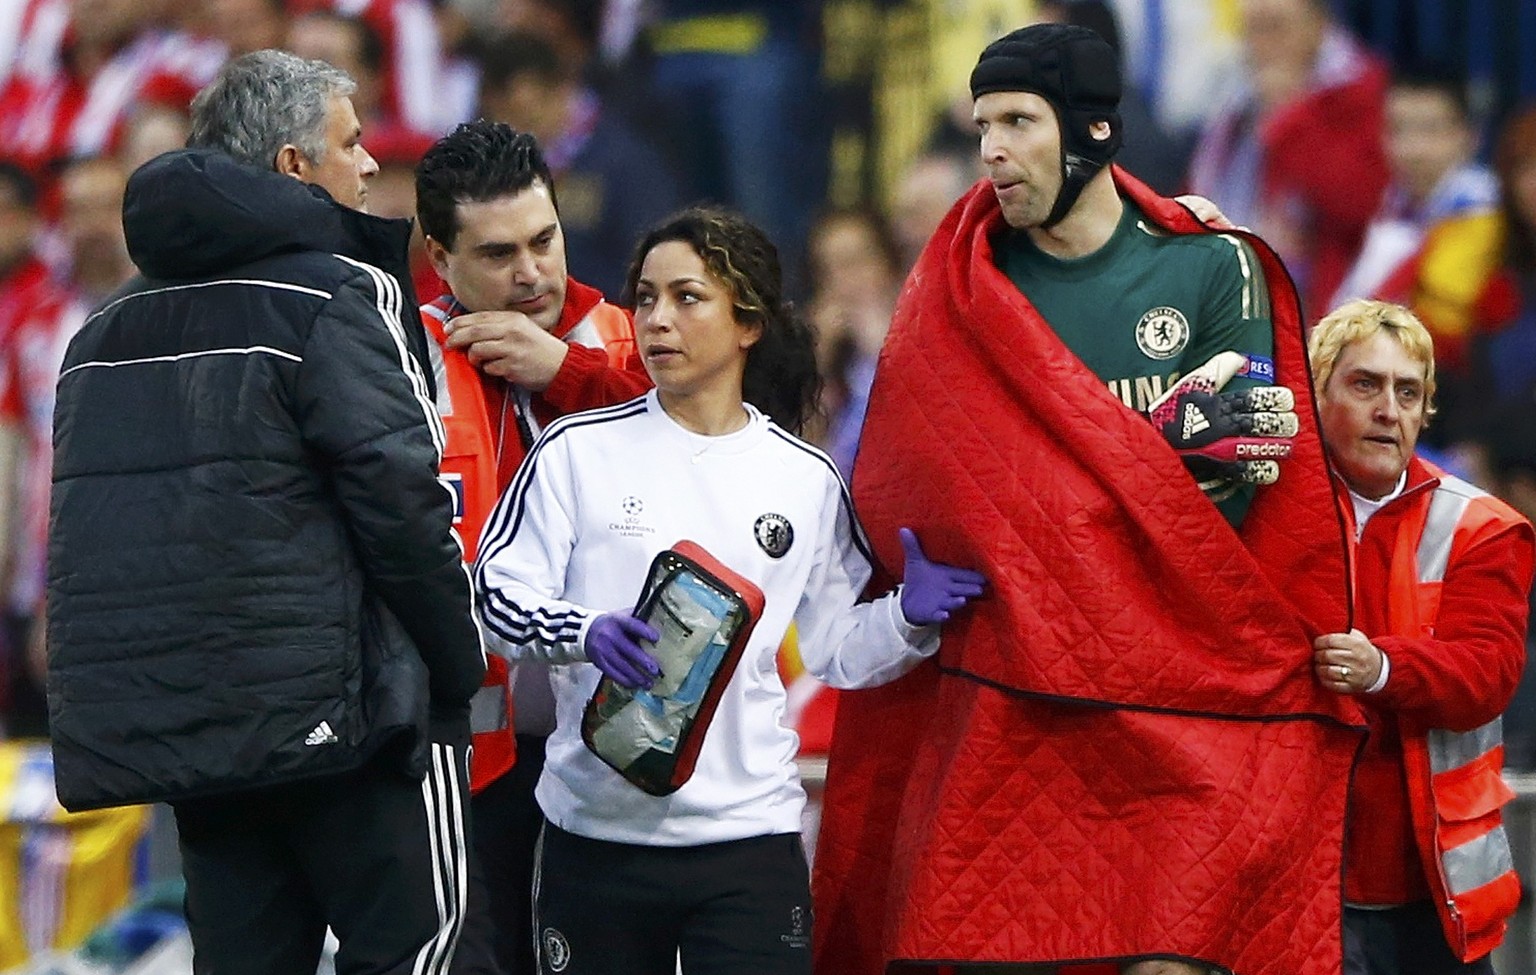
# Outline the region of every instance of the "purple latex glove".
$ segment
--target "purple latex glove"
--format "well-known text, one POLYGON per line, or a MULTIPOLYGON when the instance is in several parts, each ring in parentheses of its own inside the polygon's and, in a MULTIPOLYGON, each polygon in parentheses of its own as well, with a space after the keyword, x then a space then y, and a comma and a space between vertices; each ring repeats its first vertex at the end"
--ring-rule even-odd
POLYGON ((661 673, 659 663, 639 645, 638 640, 656 641, 660 636, 651 626, 627 612, 615 611, 598 616, 588 629, 584 644, 587 658, 607 676, 622 686, 631 689, 649 688, 661 673))
POLYGON ((942 623, 971 599, 982 594, 986 578, 977 572, 930 561, 923 553, 916 535, 911 529, 903 527, 898 530, 905 555, 904 577, 900 602, 903 615, 910 625, 924 626, 942 623))

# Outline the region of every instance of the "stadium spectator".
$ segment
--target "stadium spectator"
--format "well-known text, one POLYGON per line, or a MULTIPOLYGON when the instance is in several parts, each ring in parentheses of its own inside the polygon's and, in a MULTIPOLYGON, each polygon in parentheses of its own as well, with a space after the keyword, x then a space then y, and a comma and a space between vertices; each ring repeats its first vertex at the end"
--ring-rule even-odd
POLYGON ((974 136, 962 154, 959 150, 930 149, 918 155, 906 165, 897 181, 891 204, 892 229, 900 250, 900 265, 904 272, 916 264, 918 256, 944 217, 968 188, 982 177, 982 170, 974 152, 974 136))
POLYGON ((190 131, 190 118, 187 112, 162 103, 140 103, 126 119, 117 155, 125 171, 130 173, 149 160, 165 152, 182 148, 190 131))
POLYGON ((406 126, 384 111, 383 97, 386 81, 386 52, 376 30, 363 18, 340 13, 332 9, 318 8, 296 16, 288 26, 284 48, 302 57, 322 60, 345 72, 354 79, 357 89, 353 99, 360 120, 371 134, 406 126))
POLYGON ((227 57, 237 57, 254 51, 281 47, 287 34, 289 17, 285 0, 204 0, 200 5, 207 33, 225 44, 227 57))
POLYGON ((893 236, 885 221, 876 212, 861 207, 826 211, 813 223, 807 244, 810 266, 811 295, 807 305, 809 318, 817 330, 818 358, 824 380, 823 399, 826 427, 823 444, 845 478, 850 480, 879 350, 889 325, 904 272, 893 236))
POLYGON ((1126 3, 1114 2, 1126 41, 1124 66, 1154 107, 1156 115, 1168 129, 1191 141, 1218 105, 1214 93, 1225 92, 1242 75, 1239 0, 1182 0, 1172 4, 1142 0, 1126 3))
POLYGON ((481 50, 481 115, 531 133, 537 138, 559 187, 560 215, 572 275, 612 297, 621 286, 623 270, 634 243, 643 232, 683 202, 676 172, 657 147, 646 141, 629 122, 615 113, 596 90, 581 83, 547 40, 533 33, 513 33, 494 39, 481 50))
POLYGON ((595 68, 594 59, 602 24, 604 0, 494 0, 495 8, 493 22, 500 32, 536 35, 546 41, 554 50, 567 76, 590 82, 594 80, 587 74, 595 68))
POLYGON ((225 56, 221 46, 159 27, 160 0, 82 0, 67 8, 68 18, 49 46, 39 41, 30 70, 15 72, 0 91, 0 154, 21 161, 40 174, 47 165, 69 157, 98 155, 114 148, 123 121, 136 102, 145 97, 180 98, 182 104, 217 71, 225 56))
POLYGON ((1333 21, 1327 0, 1245 0, 1241 7, 1247 75, 1206 125, 1191 161, 1189 189, 1215 201, 1236 224, 1251 228, 1278 250, 1302 295, 1304 313, 1313 319, 1324 311, 1354 259, 1389 176, 1382 145, 1384 95, 1388 80, 1385 66, 1333 21))
POLYGON ((36 252, 36 240, 41 221, 37 183, 21 166, 0 162, 0 628, 0 736, 39 736, 47 730, 41 658, 31 650, 37 645, 33 635, 41 582, 37 555, 46 527, 46 500, 39 519, 38 480, 46 498, 48 427, 38 421, 49 421, 55 375, 41 374, 30 365, 40 354, 38 337, 59 330, 64 315, 71 298, 36 252))
MULTIPOLYGON (((1136 84, 1126 81, 1119 109, 1125 131, 1124 143, 1116 162, 1162 195, 1172 195, 1182 188, 1191 148, 1173 138, 1155 115, 1145 93, 1136 84)), ((1114 8, 1107 0, 1040 0, 1035 8, 1037 22, 1073 24, 1094 30, 1108 42, 1121 60, 1123 76, 1124 60, 1121 32, 1114 8)))
POLYGON ((819 23, 820 3, 813 0, 658 0, 646 35, 651 57, 646 85, 657 101, 658 132, 681 166, 685 200, 711 200, 735 207, 763 228, 778 245, 791 274, 790 292, 799 293, 805 240, 810 221, 825 192, 828 152, 820 107, 819 23))
POLYGON ((1499 264, 1504 228, 1499 212, 1499 183, 1493 171, 1475 161, 1477 137, 1461 80, 1437 71, 1421 71, 1396 74, 1387 95, 1385 147, 1393 178, 1367 231, 1362 250, 1329 307, 1357 298, 1371 298, 1408 305, 1434 338, 1439 391, 1437 422, 1425 428, 1426 442, 1442 448, 1473 434, 1486 412, 1481 388, 1487 380, 1474 372, 1470 346, 1475 335, 1493 326, 1480 303, 1499 264))
POLYGON ((383 114, 409 129, 435 135, 466 119, 473 107, 473 81, 463 76, 447 54, 434 0, 290 0, 290 9, 296 18, 314 10, 327 10, 362 19, 375 31, 384 51, 380 100, 383 114))
POLYGON ((134 274, 123 230, 123 203, 128 173, 114 156, 98 156, 73 160, 65 165, 59 177, 60 214, 59 225, 69 258, 65 278, 89 306, 99 305, 134 274))
POLYGON ((1506 324, 1481 340, 1484 353, 1478 357, 1479 366, 1486 366, 1492 396, 1501 403, 1531 404, 1536 390, 1536 105, 1518 113, 1507 122, 1496 145, 1495 164, 1500 184, 1501 198, 1500 207, 1504 220, 1504 241, 1499 272, 1481 304, 1491 317, 1506 324))

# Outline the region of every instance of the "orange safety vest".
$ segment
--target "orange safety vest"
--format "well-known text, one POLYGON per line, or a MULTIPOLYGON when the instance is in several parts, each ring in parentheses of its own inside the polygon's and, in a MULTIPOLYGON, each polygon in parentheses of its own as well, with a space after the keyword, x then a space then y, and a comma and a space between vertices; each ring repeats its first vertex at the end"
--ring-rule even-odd
MULTIPOLYGON (((1503 749, 1501 718, 1467 732, 1419 727, 1399 716, 1410 816, 1424 868, 1450 949, 1464 962, 1484 956, 1502 942, 1508 920, 1519 903, 1521 892, 1500 810, 1515 796, 1502 777, 1503 749)), ((1391 564, 1388 599, 1388 625, 1393 635, 1411 638, 1434 637, 1442 583, 1448 566, 1455 564, 1470 545, 1523 519, 1513 510, 1476 487, 1425 464, 1441 483, 1416 501, 1417 508, 1401 521, 1391 564)))
MULTIPOLYGON (((445 443, 439 477, 454 496, 454 526, 461 540, 466 563, 472 564, 476 557, 480 534, 497 500, 497 457, 482 377, 463 352, 447 348, 444 324, 451 313, 440 302, 421 306, 422 322, 433 342, 429 344, 429 356, 438 379, 438 408, 445 428, 445 443)), ((516 745, 512 722, 509 671, 506 661, 496 654, 487 654, 487 667, 482 686, 471 699, 472 752, 470 770, 472 792, 477 793, 511 769, 515 761, 516 745)))

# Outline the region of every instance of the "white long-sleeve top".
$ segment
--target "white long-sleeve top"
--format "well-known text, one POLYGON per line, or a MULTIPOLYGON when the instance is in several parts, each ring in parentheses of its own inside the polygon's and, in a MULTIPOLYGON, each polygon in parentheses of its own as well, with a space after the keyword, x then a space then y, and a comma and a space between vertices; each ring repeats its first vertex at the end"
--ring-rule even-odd
POLYGON ((776 651, 791 621, 798 623, 800 652, 808 671, 840 689, 874 686, 899 677, 938 649, 938 627, 913 628, 901 616, 897 591, 863 604, 857 602, 873 571, 846 487, 827 455, 786 433, 752 407, 744 429, 717 438, 694 434, 671 420, 653 393, 624 405, 570 415, 554 422, 537 442, 487 524, 476 574, 482 612, 491 646, 514 660, 543 660, 552 666, 557 721, 536 795, 547 817, 563 830, 592 838, 634 844, 686 846, 799 830, 805 798, 794 762, 799 740, 782 722, 787 698, 776 668, 776 651), (601 675, 583 651, 591 622, 604 611, 633 610, 654 556, 682 540, 691 540, 762 589, 766 604, 708 729, 693 777, 670 797, 653 797, 628 782, 588 750, 580 735, 583 710, 601 675), (759 523, 780 523, 790 526, 789 548, 776 556, 759 539, 759 523))

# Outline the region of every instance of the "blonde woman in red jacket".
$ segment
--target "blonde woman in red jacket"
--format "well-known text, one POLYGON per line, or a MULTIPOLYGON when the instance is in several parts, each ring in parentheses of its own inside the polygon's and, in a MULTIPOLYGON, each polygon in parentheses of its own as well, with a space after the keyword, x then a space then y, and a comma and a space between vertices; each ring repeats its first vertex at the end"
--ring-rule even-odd
POLYGON ((1513 795, 1501 778, 1503 751, 1500 720, 1521 674, 1533 567, 1533 527, 1509 506, 1414 455, 1415 444, 1434 407, 1435 377, 1432 339, 1422 323, 1402 305, 1357 300, 1341 307, 1318 323, 1309 342, 1324 438, 1356 540, 1355 629, 1318 637, 1313 664, 1319 682, 1338 693, 1357 695, 1372 728, 1352 782, 1346 850, 1345 975, 1493 973, 1488 955, 1500 942, 1521 895, 1499 810, 1513 795))

